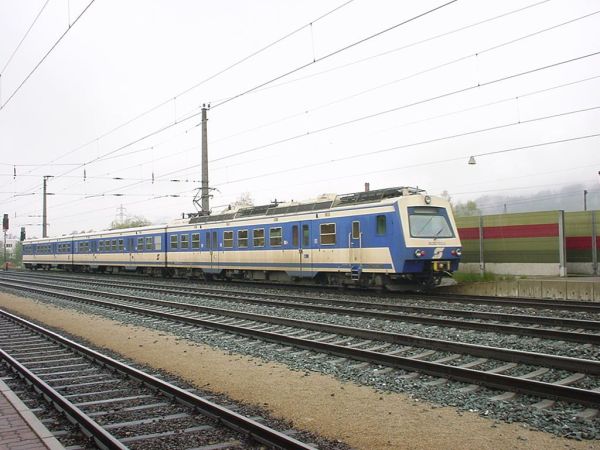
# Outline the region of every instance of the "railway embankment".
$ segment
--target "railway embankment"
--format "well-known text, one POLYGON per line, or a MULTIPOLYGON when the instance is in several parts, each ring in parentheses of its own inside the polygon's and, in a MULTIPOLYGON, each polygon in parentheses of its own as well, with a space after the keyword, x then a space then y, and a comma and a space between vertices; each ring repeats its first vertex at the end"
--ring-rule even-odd
POLYGON ((504 280, 459 282, 455 285, 441 287, 439 292, 447 294, 472 295, 503 297, 530 298, 540 298, 556 300, 566 300, 600 302, 600 276, 593 277, 571 277, 527 278, 504 280))

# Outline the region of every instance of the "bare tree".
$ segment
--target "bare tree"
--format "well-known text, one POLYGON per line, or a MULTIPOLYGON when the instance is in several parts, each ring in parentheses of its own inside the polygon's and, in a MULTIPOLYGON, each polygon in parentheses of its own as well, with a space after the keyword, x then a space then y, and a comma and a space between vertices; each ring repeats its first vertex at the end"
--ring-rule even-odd
POLYGON ((115 229, 134 228, 146 226, 150 225, 151 223, 149 220, 141 216, 132 216, 122 220, 124 221, 116 220, 112 221, 110 227, 111 230, 115 229))

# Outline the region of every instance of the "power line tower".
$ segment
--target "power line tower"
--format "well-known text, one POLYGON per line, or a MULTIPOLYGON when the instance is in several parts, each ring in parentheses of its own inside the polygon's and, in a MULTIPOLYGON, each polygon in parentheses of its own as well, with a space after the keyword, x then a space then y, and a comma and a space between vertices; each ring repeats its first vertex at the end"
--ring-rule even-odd
POLYGON ((122 204, 121 204, 119 208, 117 208, 118 215, 117 213, 117 215, 119 223, 122 224, 124 223, 126 207, 125 209, 122 204))

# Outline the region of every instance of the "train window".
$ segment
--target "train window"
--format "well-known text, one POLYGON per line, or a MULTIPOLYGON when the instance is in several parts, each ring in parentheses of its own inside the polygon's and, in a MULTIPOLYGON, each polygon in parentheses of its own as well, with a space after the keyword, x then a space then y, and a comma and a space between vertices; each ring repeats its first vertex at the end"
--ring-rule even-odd
POLYGON ((320 239, 322 245, 334 245, 336 242, 336 225, 333 223, 329 223, 325 224, 320 224, 320 239))
POLYGON ((118 250, 120 251, 124 251, 125 247, 124 246, 124 239, 119 239, 118 242, 118 250))
POLYGON ((159 236, 154 236, 154 249, 157 250, 161 250, 161 237, 159 236))
POLYGON ((270 228, 269 233, 269 245, 272 246, 281 246, 282 244, 282 228, 280 227, 276 227, 274 228, 270 228))
POLYGON ((248 246, 248 231, 246 230, 238 230, 238 247, 241 248, 247 248, 248 246))
POLYGON ((149 236, 145 238, 146 250, 153 250, 153 237, 151 236, 149 236))
POLYGON ((183 249, 188 249, 189 247, 189 235, 187 234, 184 234, 180 235, 180 248, 183 249))
POLYGON ((212 247, 211 240, 211 236, 210 232, 206 232, 205 234, 206 240, 206 245, 207 249, 211 249, 212 247))
POLYGON ((171 250, 179 248, 178 247, 178 236, 174 234, 170 236, 170 248, 171 250))
POLYGON ((303 248, 308 248, 310 245, 310 237, 309 226, 308 224, 304 224, 303 226, 302 224, 302 244, 303 248))
POLYGON ((144 238, 142 237, 138 237, 137 240, 136 250, 139 252, 143 251, 144 249, 144 238))
POLYGON ((376 218, 376 231, 377 235, 382 235, 386 234, 386 230, 387 226, 386 221, 386 216, 382 215, 378 215, 376 218))
POLYGON ((117 240, 115 239, 116 240, 112 240, 111 245, 112 252, 113 251, 117 251, 117 240))
POLYGON ((193 233, 191 236, 191 248, 194 249, 199 249, 200 247, 200 234, 198 233, 193 233))
POLYGON ((260 228, 262 229, 257 229, 253 230, 253 245, 256 247, 264 247, 264 241, 265 243, 264 234, 264 229, 260 228))
POLYGON ((292 246, 294 247, 298 247, 299 241, 299 234, 298 225, 293 225, 292 230, 292 246))
POLYGON ((427 238, 436 238, 440 237, 445 238, 454 237, 454 233, 445 214, 444 208, 430 207, 420 207, 418 208, 409 208, 409 221, 410 233, 412 237, 427 238))
POLYGON ((223 246, 226 248, 233 248, 233 231, 224 231, 223 234, 223 246))
POLYGON ((218 232, 214 231, 212 233, 212 239, 213 247, 214 249, 218 249, 218 242, 217 233, 218 232))
POLYGON ((100 240, 99 242, 98 240, 98 252, 103 252, 104 250, 104 241, 100 240))
POLYGON ((360 237, 360 222, 358 221, 353 221, 352 224, 352 239, 359 239, 360 237))

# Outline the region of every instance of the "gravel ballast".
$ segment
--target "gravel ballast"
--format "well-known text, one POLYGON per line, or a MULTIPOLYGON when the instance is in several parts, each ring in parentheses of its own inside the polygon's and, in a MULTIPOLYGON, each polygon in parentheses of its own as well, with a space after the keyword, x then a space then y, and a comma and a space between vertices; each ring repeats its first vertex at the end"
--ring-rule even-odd
MULTIPOLYGON (((334 439, 340 439, 358 448, 592 448, 597 442, 568 440, 549 434, 529 430, 534 425, 511 424, 479 417, 489 415, 479 404, 469 408, 470 395, 452 401, 465 410, 433 405, 411 397, 419 394, 419 398, 427 398, 426 392, 410 392, 410 383, 422 391, 423 380, 405 380, 400 387, 390 389, 386 375, 380 376, 377 371, 353 369, 351 364, 337 366, 336 378, 315 372, 321 366, 331 369, 332 365, 320 359, 312 360, 314 367, 305 367, 310 358, 295 358, 297 365, 291 369, 282 364, 240 355, 238 347, 246 345, 238 339, 227 339, 228 351, 216 350, 205 345, 187 341, 196 333, 171 326, 171 330, 152 330, 54 307, 10 295, 1 295, 0 300, 2 307, 65 330, 147 365, 170 371, 202 388, 228 394, 234 399, 264 406, 276 415, 293 421, 295 425, 334 439), (185 333, 186 337, 173 334, 177 330, 185 333), (362 381, 376 387, 359 386, 362 381), (400 390, 408 390, 409 395, 396 393, 400 390)), ((494 410, 507 409, 511 421, 518 422, 528 406, 508 402, 499 406, 494 404, 494 410)), ((432 401, 437 396, 441 397, 438 404, 449 404, 447 389, 439 386, 428 388, 432 401)), ((552 419, 559 429, 568 423, 568 418, 559 416, 552 419)), ((584 430, 564 430, 558 434, 581 433, 580 439, 589 431, 589 423, 584 430)), ((275 353, 286 355, 260 346, 268 359, 275 353)), ((548 423, 548 411, 541 411, 539 421, 548 423)), ((115 320, 120 314, 113 311, 115 320)), ((525 419, 530 422, 530 412, 525 419)))

